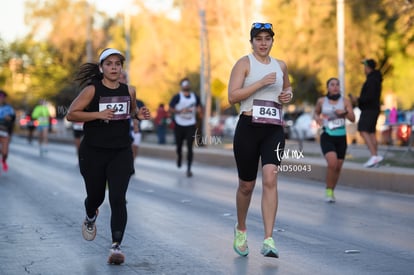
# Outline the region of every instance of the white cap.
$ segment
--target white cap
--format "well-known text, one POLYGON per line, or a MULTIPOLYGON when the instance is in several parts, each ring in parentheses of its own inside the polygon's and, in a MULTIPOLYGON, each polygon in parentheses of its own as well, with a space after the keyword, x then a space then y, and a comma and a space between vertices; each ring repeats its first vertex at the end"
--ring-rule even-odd
POLYGON ((122 60, 125 60, 125 58, 121 52, 117 50, 112 48, 107 48, 109 49, 105 49, 101 54, 99 58, 99 63, 100 63, 106 59, 108 57, 115 54, 121 56, 122 60))
POLYGON ((184 80, 181 84, 181 86, 182 88, 187 87, 191 84, 190 83, 188 80, 184 80))

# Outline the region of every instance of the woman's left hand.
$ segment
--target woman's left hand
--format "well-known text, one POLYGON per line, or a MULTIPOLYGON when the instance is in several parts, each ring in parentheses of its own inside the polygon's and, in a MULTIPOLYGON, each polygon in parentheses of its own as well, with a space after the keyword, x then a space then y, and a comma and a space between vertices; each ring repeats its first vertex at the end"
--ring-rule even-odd
POLYGON ((146 107, 144 106, 139 109, 137 117, 141 120, 147 120, 151 118, 151 115, 149 109, 146 107))
POLYGON ((348 111, 345 109, 337 109, 336 111, 335 109, 335 114, 340 117, 344 117, 347 115, 348 111))
POLYGON ((281 103, 288 103, 292 100, 293 96, 293 93, 290 91, 282 91, 279 96, 278 98, 281 103))

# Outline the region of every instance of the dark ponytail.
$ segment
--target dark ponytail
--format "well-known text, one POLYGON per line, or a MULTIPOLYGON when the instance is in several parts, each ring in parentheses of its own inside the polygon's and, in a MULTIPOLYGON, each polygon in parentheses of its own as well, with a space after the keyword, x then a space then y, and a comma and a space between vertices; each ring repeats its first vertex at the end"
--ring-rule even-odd
POLYGON ((103 79, 103 74, 100 72, 99 65, 95 63, 85 63, 80 66, 80 67, 78 72, 75 77, 75 81, 79 82, 80 87, 83 87, 88 85, 95 81, 99 81, 103 79))

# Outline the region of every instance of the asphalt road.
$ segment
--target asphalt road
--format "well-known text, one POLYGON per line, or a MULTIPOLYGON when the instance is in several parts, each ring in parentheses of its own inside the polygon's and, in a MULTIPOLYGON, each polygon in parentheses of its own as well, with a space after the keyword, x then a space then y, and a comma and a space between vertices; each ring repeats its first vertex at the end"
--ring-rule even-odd
POLYGON ((261 184, 257 184, 248 217, 248 236, 250 253, 248 257, 238 257, 232 248, 235 208, 236 172, 234 168, 223 168, 194 163, 194 178, 185 178, 185 170, 176 168, 174 161, 140 156, 136 162, 136 173, 131 180, 127 196, 128 202, 128 222, 123 245, 126 261, 124 265, 114 266, 106 264, 110 243, 109 218, 110 213, 107 199, 102 206, 97 223, 98 235, 93 242, 83 241, 80 230, 84 215, 83 202, 85 195, 83 181, 79 173, 74 146, 62 144, 50 144, 47 157, 39 157, 36 144, 30 145, 23 139, 14 136, 9 157, 10 172, 0 174, 0 274, 232 274, 412 274, 414 267, 414 195, 356 189, 340 185, 336 192, 337 204, 328 204, 323 201, 324 189, 320 182, 283 176, 279 178, 279 207, 274 235, 280 254, 280 259, 264 258, 260 253, 263 231, 260 208, 261 184))

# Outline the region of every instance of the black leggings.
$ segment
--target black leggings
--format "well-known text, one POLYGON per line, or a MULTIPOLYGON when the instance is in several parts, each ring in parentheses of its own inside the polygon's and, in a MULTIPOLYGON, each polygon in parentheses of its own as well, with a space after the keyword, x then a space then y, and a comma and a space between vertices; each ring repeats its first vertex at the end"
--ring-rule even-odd
POLYGON ((259 158, 261 161, 262 167, 267 164, 272 164, 279 166, 284 155, 285 139, 283 126, 267 124, 252 123, 252 116, 240 115, 238 123, 236 127, 233 143, 233 149, 239 177, 241 180, 248 181, 252 181, 256 179, 258 170, 259 158))
POLYGON ((196 131, 196 127, 195 125, 185 126, 181 126, 177 124, 176 124, 174 129, 176 146, 176 152, 178 156, 178 157, 181 161, 182 153, 182 147, 184 140, 186 140, 187 148, 187 169, 190 171, 193 158, 193 144, 195 139, 196 131))
POLYGON ((106 187, 108 184, 109 201, 111 209, 111 223, 112 241, 121 243, 124 233, 127 221, 126 194, 130 178, 134 171, 133 160, 133 156, 131 146, 113 149, 93 147, 88 145, 82 140, 80 147, 79 154, 80 171, 84 179, 87 196, 85 200, 85 206, 88 217, 94 217, 96 211, 104 201, 106 187))

